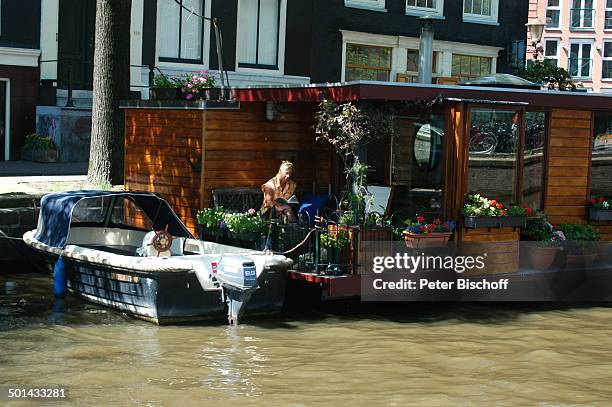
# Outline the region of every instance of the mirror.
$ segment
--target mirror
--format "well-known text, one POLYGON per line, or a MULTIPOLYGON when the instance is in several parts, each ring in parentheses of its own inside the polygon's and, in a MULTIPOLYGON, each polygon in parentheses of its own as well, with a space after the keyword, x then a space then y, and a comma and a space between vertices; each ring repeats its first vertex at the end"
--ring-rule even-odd
POLYGON ((414 157, 417 165, 420 169, 427 170, 432 170, 436 168, 440 161, 441 145, 442 141, 441 130, 427 123, 422 125, 421 125, 415 136, 414 145, 414 157))

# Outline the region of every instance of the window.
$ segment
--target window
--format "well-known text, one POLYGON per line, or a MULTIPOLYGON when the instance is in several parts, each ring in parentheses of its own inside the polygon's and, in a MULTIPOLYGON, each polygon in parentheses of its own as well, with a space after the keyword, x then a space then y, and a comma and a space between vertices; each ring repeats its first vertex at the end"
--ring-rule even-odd
POLYGON ((545 166, 544 151, 546 143, 546 113, 542 112, 526 112, 525 123, 525 135, 523 161, 522 203, 537 209, 543 209, 543 191, 545 166))
POLYGON ((546 29, 560 29, 561 13, 561 9, 560 0, 547 0, 546 19, 546 29))
POLYGON ((345 0, 345 6, 350 7, 368 9, 381 11, 385 11, 385 0, 345 0))
POLYGON ((443 14, 443 0, 406 0, 406 14, 413 15, 417 15, 436 14, 442 16, 443 14))
POLYGON ((544 58, 552 61, 555 66, 558 66, 559 58, 559 49, 560 39, 546 39, 544 42, 544 58))
POLYGON ((602 79, 612 79, 612 42, 608 41, 604 41, 603 45, 602 58, 602 79))
POLYGON ((612 30, 612 0, 606 0, 605 15, 604 29, 608 30, 612 30))
POLYGON ((278 69, 279 31, 281 0, 241 0, 239 3, 238 51, 238 67, 266 69, 278 69))
POLYGON ((161 61, 193 62, 202 63, 203 35, 203 20, 185 9, 192 10, 194 14, 202 15, 204 8, 204 0, 178 0, 180 4, 173 0, 164 0, 160 5, 160 35, 159 56, 161 61))
POLYGON ((465 21, 479 23, 497 23, 498 15, 498 4, 499 0, 464 0, 463 19, 465 21))
POLYGON ((593 0, 572 0, 572 7, 570 11, 570 29, 574 30, 587 29, 593 29, 594 13, 593 0))
POLYGON ((123 197, 117 197, 111 213, 109 226, 113 227, 126 227, 148 231, 153 230, 153 224, 151 220, 144 212, 144 211, 131 200, 123 197))
MULTIPOLYGON (((409 73, 418 73, 419 69, 419 49, 407 49, 407 67, 406 71, 409 73)), ((437 61, 439 53, 434 51, 432 59, 432 73, 437 73, 437 61)))
POLYGON ((452 70, 451 75, 460 78, 460 80, 464 80, 489 75, 491 74, 492 64, 492 59, 487 57, 472 56, 457 54, 453 54, 452 59, 452 70))
POLYGON ((363 80, 386 81, 390 81, 391 61, 392 48, 346 43, 346 60, 345 81, 363 80))
POLYGON ((594 128, 590 180, 590 196, 599 196, 612 197, 612 113, 596 112, 594 119, 594 128))
POLYGON ((524 40, 515 40, 509 44, 508 48, 507 57, 508 62, 511 67, 517 70, 525 67, 526 45, 524 40))
POLYGON ((469 151, 468 172, 468 193, 475 194, 480 194, 488 198, 496 200, 507 206, 512 202, 517 202, 517 182, 520 115, 518 111, 486 108, 471 108, 470 113, 469 151))
POLYGON ((569 64, 569 69, 568 69, 570 76, 581 78, 591 78, 591 66, 593 45, 592 40, 581 41, 570 41, 569 64))

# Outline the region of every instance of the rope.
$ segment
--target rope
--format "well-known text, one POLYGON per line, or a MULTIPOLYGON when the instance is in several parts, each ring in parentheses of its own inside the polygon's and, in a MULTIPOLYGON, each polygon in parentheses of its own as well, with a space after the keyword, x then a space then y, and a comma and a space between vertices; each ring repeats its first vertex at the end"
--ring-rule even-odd
POLYGON ((278 254, 286 255, 292 252, 301 246, 306 243, 311 234, 317 230, 315 229, 311 229, 302 242, 301 242, 297 245, 289 250, 279 253, 278 254))

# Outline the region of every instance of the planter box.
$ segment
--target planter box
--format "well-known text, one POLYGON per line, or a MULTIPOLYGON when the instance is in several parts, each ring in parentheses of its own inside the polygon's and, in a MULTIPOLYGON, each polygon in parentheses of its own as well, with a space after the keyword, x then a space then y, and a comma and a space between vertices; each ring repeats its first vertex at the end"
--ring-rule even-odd
MULTIPOLYGON (((205 90, 197 91, 192 98, 188 100, 219 100, 221 95, 220 88, 210 88, 205 90)), ((179 92, 182 99, 187 99, 187 93, 179 92)))
POLYGON ((21 157, 23 160, 36 162, 51 163, 57 162, 59 158, 59 154, 58 151, 53 149, 45 150, 32 149, 24 147, 22 148, 21 157))
POLYGON ((444 233, 438 233, 416 234, 408 231, 404 231, 403 233, 405 240, 406 245, 408 248, 417 249, 430 248, 443 247, 447 246, 449 240, 452 235, 452 232, 444 233))
POLYGON ((510 216, 490 217, 482 217, 464 216, 464 227, 469 228, 491 228, 514 227, 524 227, 526 224, 526 217, 514 217, 510 216))
POLYGON ((594 207, 589 207, 588 210, 589 215, 589 219, 595 221, 608 221, 612 220, 612 210, 599 209, 594 207))
POLYGON ((181 100, 181 92, 180 88, 161 88, 153 87, 149 89, 150 95, 150 100, 181 100))

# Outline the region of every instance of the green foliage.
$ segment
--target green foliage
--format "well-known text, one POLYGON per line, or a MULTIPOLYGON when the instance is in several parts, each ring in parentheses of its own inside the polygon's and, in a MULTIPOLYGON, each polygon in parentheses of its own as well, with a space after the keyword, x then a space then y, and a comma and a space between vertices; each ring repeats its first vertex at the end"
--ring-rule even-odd
POLYGON ((388 228, 392 226, 392 221, 391 217, 388 217, 378 212, 371 212, 366 214, 364 219, 363 224, 366 228, 388 228))
POLYGON ((203 226, 210 229, 215 229, 220 227, 225 215, 222 207, 218 208, 206 208, 200 211, 198 211, 197 216, 198 223, 203 226))
POLYGON ((320 236, 320 241, 321 245, 328 248, 344 249, 349 246, 350 241, 350 237, 348 232, 344 230, 341 230, 336 233, 322 233, 320 236))
POLYGON ((576 86, 573 81, 567 70, 563 68, 555 66, 551 60, 546 59, 543 61, 536 61, 531 64, 525 69, 520 70, 517 75, 529 81, 547 86, 550 89, 556 89, 568 91, 571 90, 576 90, 576 86))
POLYGON ((180 88, 181 86, 181 82, 178 78, 170 77, 162 73, 160 74, 155 76, 154 79, 154 86, 158 88, 180 88))
POLYGON ((33 150, 46 150, 55 149, 55 145, 51 138, 47 136, 42 136, 37 133, 33 133, 26 136, 24 147, 29 148, 33 150))
POLYGON ((236 233, 247 233, 251 232, 263 235, 268 231, 268 221, 259 214, 239 213, 226 213, 224 216, 224 221, 230 231, 236 233))
POLYGON ((571 241, 594 242, 599 240, 599 235, 597 231, 590 225, 575 224, 564 224, 556 226, 564 235, 567 240, 571 241))

